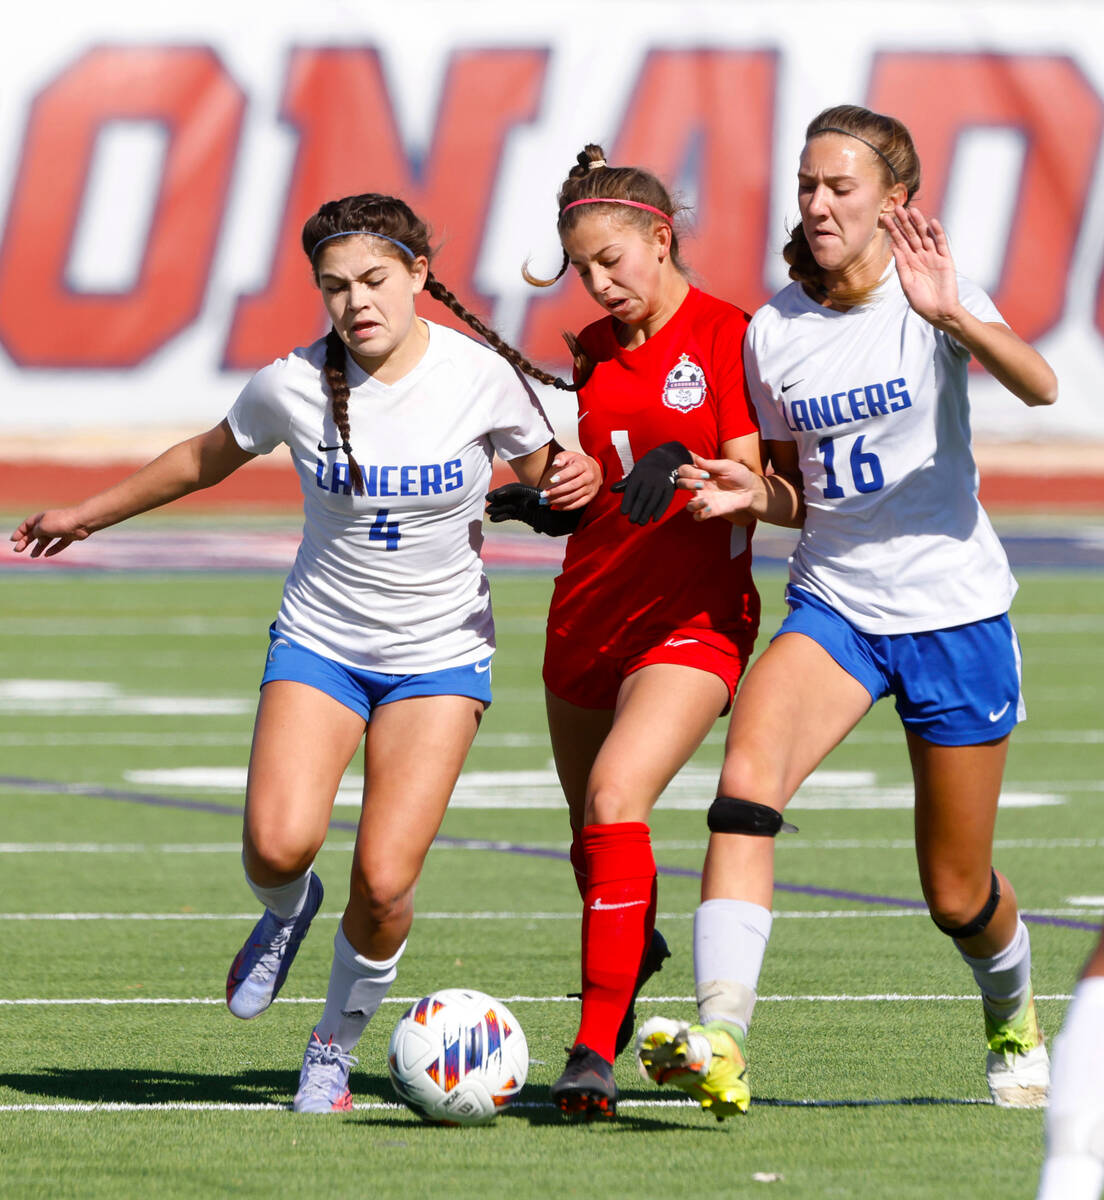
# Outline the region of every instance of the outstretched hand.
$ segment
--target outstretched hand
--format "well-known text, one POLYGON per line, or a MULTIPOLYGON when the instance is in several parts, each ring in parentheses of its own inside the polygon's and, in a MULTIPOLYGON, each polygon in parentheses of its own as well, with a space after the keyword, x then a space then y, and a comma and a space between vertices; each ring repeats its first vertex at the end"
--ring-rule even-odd
POLYGON ((928 219, 918 208, 897 205, 893 213, 883 213, 879 221, 889 234, 901 286, 910 306, 921 316, 935 326, 953 319, 960 306, 955 265, 943 227, 935 218, 928 219))
POLYGON ((679 467, 676 484, 679 488, 695 493, 686 508, 698 522, 719 516, 727 517, 738 524, 750 524, 754 517, 749 510, 756 501, 762 499, 764 491, 762 477, 743 464, 726 458, 714 460, 705 459, 694 453, 692 464, 679 467))
POLYGON ((41 511, 25 519, 10 536, 14 552, 21 553, 34 543, 29 557, 51 557, 59 553, 73 542, 83 540, 92 532, 78 522, 72 509, 41 511))

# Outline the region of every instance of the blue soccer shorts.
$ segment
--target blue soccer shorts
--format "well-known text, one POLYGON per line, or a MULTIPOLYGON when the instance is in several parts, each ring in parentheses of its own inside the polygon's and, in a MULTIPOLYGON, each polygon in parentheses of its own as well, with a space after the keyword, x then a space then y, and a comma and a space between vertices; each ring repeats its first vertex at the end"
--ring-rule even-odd
POLYGON ((949 628, 908 634, 875 635, 860 631, 835 610, 805 590, 791 585, 785 594, 790 611, 776 635, 799 632, 817 643, 870 693, 873 702, 892 694, 904 727, 927 741, 946 746, 971 745, 1001 739, 1027 715, 1021 692, 1021 660, 1018 640, 1007 614, 949 628))
POLYGON ((299 682, 318 689, 354 711, 368 721, 375 707, 412 697, 438 695, 458 695, 472 698, 489 706, 491 702, 491 656, 473 664, 414 674, 387 674, 350 667, 321 655, 280 633, 273 626, 269 632, 270 640, 261 687, 274 680, 299 682))

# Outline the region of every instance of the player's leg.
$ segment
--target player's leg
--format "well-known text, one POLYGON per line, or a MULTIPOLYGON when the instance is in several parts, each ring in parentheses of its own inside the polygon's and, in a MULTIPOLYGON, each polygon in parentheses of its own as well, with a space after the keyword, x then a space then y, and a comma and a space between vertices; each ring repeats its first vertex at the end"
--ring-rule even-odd
POLYGON ((1052 1084, 1046 1121, 1046 1153, 1037 1200, 1097 1200, 1104 1190, 1104 1089, 1099 1068, 1104 1059, 1104 929, 1076 987, 1061 1030, 1054 1043, 1052 1084))
POLYGON ((227 980, 227 1004, 235 1015, 249 1019, 267 1008, 282 986, 301 941, 321 903, 322 887, 311 866, 324 840, 336 790, 364 732, 365 717, 312 685, 276 678, 262 687, 250 760, 243 831, 243 864, 249 885, 266 910, 233 962, 227 980))
MULTIPOLYGON (((572 838, 569 854, 580 899, 585 901, 587 889, 587 872, 583 838, 586 801, 591 770, 613 723, 616 692, 608 709, 587 708, 572 704, 546 690, 546 703, 551 741, 558 775, 569 809, 572 838)), ((653 928, 650 940, 637 973, 634 994, 658 971, 670 954, 666 941, 660 931, 653 928)), ((634 1014, 631 1003, 618 1029, 614 1047, 614 1055, 619 1055, 632 1040, 634 1014)))
POLYGON ((310 1037, 294 1106, 297 1112, 338 1112, 352 1106, 347 1084, 352 1050, 393 983, 413 917, 414 890, 427 852, 438 830, 484 709, 483 701, 460 695, 420 695, 376 706, 365 739, 364 796, 353 859, 349 902, 334 939, 334 957, 324 1010, 310 1037))
POLYGON ((1050 1067, 1036 1017, 1030 982, 1030 938, 1019 914, 1015 894, 1007 879, 992 868, 992 840, 1008 743, 1007 735, 989 743, 950 746, 935 744, 909 730, 908 741, 916 788, 915 816, 917 853, 922 888, 933 919, 940 929, 952 937, 975 978, 982 995, 988 1051, 987 1074, 994 1101, 1003 1106, 1034 1107, 1045 1104, 1050 1067))
POLYGON ((630 1009, 654 930, 656 877, 647 820, 661 792, 701 742, 730 697, 728 685, 713 673, 670 663, 653 663, 631 673, 620 686, 613 722, 588 774, 582 835, 587 878, 582 935, 583 1014, 565 1074, 553 1086, 552 1095, 565 1111, 588 1116, 612 1113, 616 1097, 611 1071, 619 1034, 630 1009))
POLYGON ((719 1117, 746 1110, 750 1095, 746 1077, 745 1040, 757 994, 758 978, 771 928, 774 840, 781 817, 770 820, 769 813, 780 813, 800 783, 863 716, 882 685, 864 671, 865 687, 811 636, 784 632, 774 639, 750 670, 733 705, 719 793, 730 801, 715 806, 710 815, 711 834, 702 881, 702 902, 694 918, 694 949, 699 1018, 696 1024, 658 1016, 643 1025, 638 1042, 638 1061, 646 1077, 683 1088, 719 1117), (759 834, 746 831, 753 819, 764 828, 759 834))
POLYGON ((547 719, 556 770, 568 807, 572 839, 570 857, 581 899, 586 895, 586 872, 582 841, 588 782, 592 766, 613 723, 616 693, 611 694, 609 708, 582 707, 562 698, 546 688, 545 693, 547 719))

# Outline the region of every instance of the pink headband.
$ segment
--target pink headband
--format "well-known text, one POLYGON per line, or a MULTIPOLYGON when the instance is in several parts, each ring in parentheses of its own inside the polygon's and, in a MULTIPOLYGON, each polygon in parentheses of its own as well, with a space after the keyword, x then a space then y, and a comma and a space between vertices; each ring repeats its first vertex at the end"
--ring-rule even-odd
POLYGON ((658 208, 644 203, 616 198, 602 197, 595 197, 572 201, 563 208, 560 213, 561 218, 569 210, 579 205, 598 203, 608 203, 625 205, 650 212, 658 216, 669 225, 673 227, 672 217, 658 208))

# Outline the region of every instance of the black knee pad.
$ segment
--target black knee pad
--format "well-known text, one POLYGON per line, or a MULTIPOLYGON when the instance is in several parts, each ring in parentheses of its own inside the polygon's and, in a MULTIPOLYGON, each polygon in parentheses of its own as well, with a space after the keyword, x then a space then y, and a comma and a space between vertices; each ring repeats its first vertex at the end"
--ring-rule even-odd
POLYGON ((797 832, 797 828, 784 820, 780 812, 766 805, 726 796, 717 796, 708 810, 707 823, 711 833, 735 833, 753 836, 774 837, 780 832, 797 832))
POLYGON ((944 926, 933 918, 933 922, 940 931, 953 938, 959 940, 969 938, 981 932, 990 922, 1000 901, 1001 895, 999 880, 994 869, 991 873, 991 888, 988 900, 976 916, 970 921, 958 927, 944 926))

